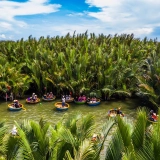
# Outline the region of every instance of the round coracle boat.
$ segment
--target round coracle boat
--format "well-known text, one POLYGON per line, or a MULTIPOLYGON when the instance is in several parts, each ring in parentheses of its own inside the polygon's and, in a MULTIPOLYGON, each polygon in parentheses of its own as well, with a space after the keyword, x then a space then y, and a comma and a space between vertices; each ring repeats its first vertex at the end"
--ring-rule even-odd
POLYGON ((100 99, 97 99, 97 101, 90 101, 86 103, 90 106, 96 106, 100 104, 100 99))
POLYGON ((38 97, 34 102, 32 99, 28 98, 26 99, 26 103, 31 104, 35 104, 40 102, 40 99, 38 97))
POLYGON ((110 109, 107 114, 108 117, 114 117, 119 116, 124 117, 124 114, 123 113, 119 114, 117 114, 117 109, 110 109))
POLYGON ((26 110, 23 105, 24 104, 19 104, 19 107, 17 108, 13 106, 15 105, 11 104, 8 104, 8 110, 13 111, 19 111, 23 109, 24 110, 26 110))
POLYGON ((64 107, 62 107, 62 102, 58 102, 56 103, 55 104, 56 110, 59 111, 64 111, 68 110, 69 106, 68 102, 67 104, 66 102, 64 107))
POLYGON ((54 101, 56 98, 56 96, 52 97, 54 98, 48 98, 42 97, 42 100, 46 102, 54 101))
POLYGON ((74 98, 72 96, 71 98, 64 100, 68 103, 75 101, 74 100, 74 98))
POLYGON ((147 119, 149 123, 153 123, 153 124, 158 122, 158 120, 154 121, 148 118, 149 119, 147 119))

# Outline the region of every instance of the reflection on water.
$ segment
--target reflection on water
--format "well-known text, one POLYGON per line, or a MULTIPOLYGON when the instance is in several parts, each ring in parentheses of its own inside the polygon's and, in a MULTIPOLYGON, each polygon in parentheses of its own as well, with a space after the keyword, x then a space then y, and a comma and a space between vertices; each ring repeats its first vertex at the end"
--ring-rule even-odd
POLYGON ((112 101, 108 102, 104 101, 98 106, 92 106, 94 107, 89 106, 86 104, 82 105, 78 105, 73 103, 70 103, 70 107, 68 111, 63 112, 57 111, 55 110, 54 103, 58 101, 58 100, 50 102, 45 102, 41 101, 41 103, 33 105, 25 103, 25 100, 20 100, 20 103, 24 104, 24 106, 26 109, 26 111, 22 110, 17 112, 14 112, 8 111, 7 107, 10 102, 0 102, 0 120, 5 119, 8 124, 13 125, 14 121, 20 122, 21 120, 26 119, 30 119, 38 121, 43 117, 45 121, 46 120, 50 122, 50 123, 54 125, 55 124, 62 118, 65 113, 70 114, 79 111, 84 115, 88 114, 90 113, 95 115, 96 121, 97 124, 102 125, 106 120, 106 116, 109 109, 112 109, 117 108, 121 106, 121 110, 125 113, 126 116, 130 118, 134 118, 136 110, 138 106, 138 101, 134 99, 125 99, 127 100, 112 101))

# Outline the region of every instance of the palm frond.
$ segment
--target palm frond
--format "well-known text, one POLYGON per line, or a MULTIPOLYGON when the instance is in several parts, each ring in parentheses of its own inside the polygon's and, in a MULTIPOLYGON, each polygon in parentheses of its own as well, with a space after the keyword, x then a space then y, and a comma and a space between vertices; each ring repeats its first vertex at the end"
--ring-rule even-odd
POLYGON ((145 142, 145 138, 146 124, 147 119, 146 116, 146 112, 143 110, 138 110, 137 116, 135 124, 133 131, 132 137, 132 141, 134 146, 134 148, 138 150, 139 149, 143 146, 145 142))
POLYGON ((34 160, 34 158, 30 144, 28 141, 26 136, 24 132, 20 127, 16 121, 15 120, 16 127, 17 125, 18 133, 20 138, 19 139, 19 143, 20 147, 17 152, 17 158, 22 159, 30 160, 34 160))
POLYGON ((122 157, 122 152, 124 145, 123 147, 123 142, 121 138, 120 132, 117 130, 112 137, 112 138, 107 148, 105 159, 106 160, 120 160, 122 157))
POLYGON ((93 147, 93 145, 90 141, 85 139, 86 140, 82 141, 81 145, 79 147, 78 151, 75 150, 74 153, 75 157, 73 158, 76 160, 78 159, 83 160, 93 160, 94 159, 94 155, 95 151, 93 147))

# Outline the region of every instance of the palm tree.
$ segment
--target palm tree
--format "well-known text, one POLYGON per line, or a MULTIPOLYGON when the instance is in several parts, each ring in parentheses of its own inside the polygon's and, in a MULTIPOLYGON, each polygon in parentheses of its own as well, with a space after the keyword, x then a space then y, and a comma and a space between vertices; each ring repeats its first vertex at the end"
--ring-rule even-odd
POLYGON ((158 132, 160 128, 160 124, 159 122, 156 124, 149 127, 153 127, 153 129, 149 129, 147 120, 146 111, 144 110, 139 110, 137 114, 137 117, 135 123, 133 124, 129 121, 118 117, 117 122, 117 127, 109 145, 106 152, 106 156, 105 159, 108 160, 118 160, 122 159, 123 160, 127 159, 129 160, 144 159, 149 160, 147 159, 159 160, 159 154, 160 144, 159 146, 160 141, 158 132))

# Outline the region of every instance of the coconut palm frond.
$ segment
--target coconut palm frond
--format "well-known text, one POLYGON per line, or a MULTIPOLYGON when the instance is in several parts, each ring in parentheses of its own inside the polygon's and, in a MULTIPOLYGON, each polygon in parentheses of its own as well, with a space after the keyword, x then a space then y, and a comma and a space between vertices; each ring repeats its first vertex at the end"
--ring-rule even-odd
POLYGON ((154 89, 150 86, 146 84, 139 84, 138 86, 141 88, 145 89, 145 90, 154 94, 154 89))
POLYGON ((118 90, 114 91, 115 94, 122 95, 126 97, 131 97, 131 93, 128 91, 129 92, 122 90, 118 90))
POLYGON ((131 130, 132 132, 131 127, 131 123, 127 122, 127 121, 122 119, 121 117, 117 117, 117 122, 120 134, 121 134, 122 139, 123 143, 126 148, 130 146, 131 144, 131 130))
POLYGON ((100 155, 102 149, 103 149, 105 141, 107 140, 108 135, 115 124, 116 124, 114 120, 112 119, 108 119, 108 121, 103 125, 102 130, 102 135, 103 139, 102 139, 97 147, 94 159, 98 159, 98 158, 100 155))
POLYGON ((152 132, 152 140, 153 146, 154 158, 157 160, 158 160, 160 156, 160 151, 159 153, 160 149, 160 122, 159 119, 157 124, 152 126, 153 127, 152 132))
POLYGON ((105 86, 102 90, 102 92, 106 93, 112 91, 114 91, 114 89, 112 85, 109 85, 105 86))
POLYGON ((76 141, 69 129, 67 129, 63 127, 61 127, 58 131, 58 133, 60 137, 60 139, 72 145, 73 148, 78 147, 75 145, 77 145, 76 141))
POLYGON ((142 147, 144 145, 146 125, 147 118, 146 116, 146 112, 143 110, 139 110, 137 114, 137 116, 135 124, 132 135, 132 141, 135 149, 140 149, 140 147, 142 147))
POLYGON ((45 119, 41 118, 39 122, 39 125, 43 131, 43 134, 46 135, 48 130, 50 126, 50 123, 43 120, 45 119))
POLYGON ((76 151, 74 152, 75 156, 75 158, 73 159, 78 160, 76 159, 85 160, 94 160, 95 149, 94 151, 93 146, 93 145, 90 141, 85 139, 81 144, 79 147, 78 151, 76 151))
POLYGON ((55 86, 56 86, 56 84, 52 79, 47 77, 46 80, 50 82, 55 86))
POLYGON ((70 114, 72 115, 64 114, 63 119, 63 124, 66 128, 70 128, 72 125, 72 121, 74 121, 72 120, 77 121, 82 118, 82 113, 78 112, 74 112, 76 113, 70 114))
POLYGON ((19 137, 17 136, 11 136, 9 135, 7 142, 7 151, 5 152, 7 159, 11 160, 14 159, 16 159, 14 158, 18 155, 17 154, 19 147, 19 137))
POLYGON ((26 136, 24 132, 20 127, 16 121, 15 120, 16 127, 17 125, 18 133, 20 138, 19 139, 19 143, 20 147, 17 152, 17 156, 19 159, 34 160, 34 158, 31 147, 29 141, 28 141, 26 136))
MULTIPOLYGON (((136 159, 141 160, 155 160, 156 158, 154 156, 153 148, 153 144, 150 142, 147 143, 147 144, 143 146, 143 148, 136 152, 136 159)), ((159 156, 157 157, 158 159, 157 160, 159 159, 159 156)))
POLYGON ((120 132, 117 130, 114 135, 113 135, 111 140, 107 148, 105 160, 120 160, 122 157, 122 152, 124 145, 123 147, 123 143, 121 137, 120 132))
POLYGON ((0 153, 3 154, 4 154, 7 149, 7 141, 6 136, 7 130, 7 126, 4 125, 4 122, 1 122, 0 125, 0 153))
POLYGON ((48 124, 46 128, 44 125, 42 129, 40 125, 40 124, 37 123, 33 121, 31 121, 31 126, 34 132, 36 141, 38 142, 38 146, 37 150, 41 156, 42 155, 44 157, 45 157, 49 149, 49 138, 46 133, 48 130, 48 126, 49 128, 48 124))
POLYGON ((90 115, 87 115, 82 118, 80 128, 79 127, 81 134, 81 140, 84 140, 86 138, 90 138, 91 137, 96 126, 95 125, 95 121, 94 116, 89 114, 90 115))
POLYGON ((50 146, 49 144, 50 149, 54 149, 55 148, 57 143, 58 143, 59 137, 58 133, 55 131, 57 130, 55 130, 50 126, 49 130, 50 136, 49 142, 50 146))
POLYGON ((153 104, 153 106, 157 107, 158 110, 159 106, 152 97, 149 97, 149 101, 153 104))
POLYGON ((74 160, 71 155, 69 151, 67 150, 63 159, 64 160, 74 160))
POLYGON ((123 153, 122 160, 137 160, 137 158, 135 156, 134 150, 133 152, 129 151, 128 153, 128 149, 127 151, 123 153))

